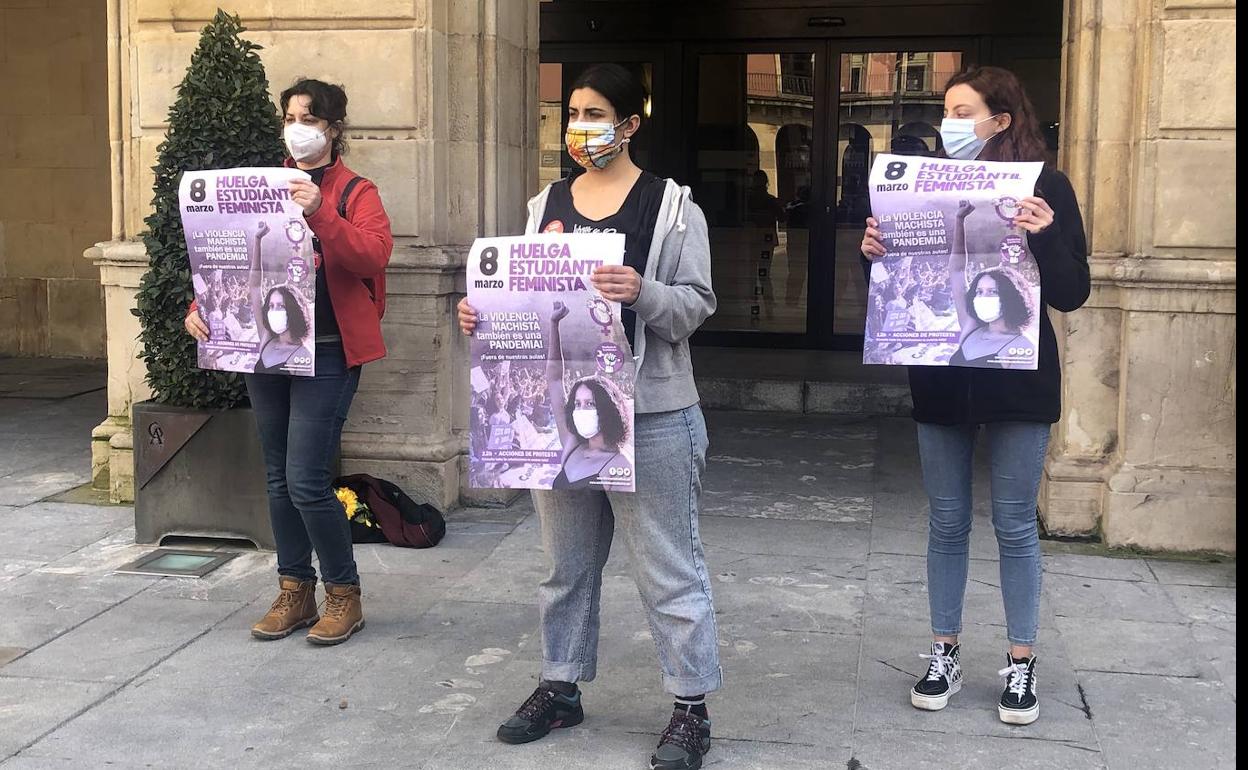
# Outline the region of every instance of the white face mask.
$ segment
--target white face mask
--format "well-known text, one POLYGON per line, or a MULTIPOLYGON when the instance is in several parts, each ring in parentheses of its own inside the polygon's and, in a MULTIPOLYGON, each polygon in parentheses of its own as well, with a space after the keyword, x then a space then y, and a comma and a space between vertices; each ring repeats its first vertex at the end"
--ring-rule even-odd
POLYGON ((588 440, 599 434, 600 430, 598 413, 596 409, 591 408, 589 409, 575 409, 573 412, 573 421, 576 432, 584 439, 588 440))
POLYGON ((274 333, 279 335, 285 333, 288 329, 288 313, 284 310, 269 310, 267 314, 268 323, 271 329, 274 333))
POLYGON ((296 122, 286 126, 284 130, 284 140, 289 153, 295 161, 307 163, 318 159, 323 156, 330 141, 326 131, 320 131, 310 126, 296 122))
POLYGON ((973 304, 975 315, 982 321, 986 323, 991 323, 1001 317, 1001 302, 999 297, 989 296, 978 296, 973 299, 973 304))

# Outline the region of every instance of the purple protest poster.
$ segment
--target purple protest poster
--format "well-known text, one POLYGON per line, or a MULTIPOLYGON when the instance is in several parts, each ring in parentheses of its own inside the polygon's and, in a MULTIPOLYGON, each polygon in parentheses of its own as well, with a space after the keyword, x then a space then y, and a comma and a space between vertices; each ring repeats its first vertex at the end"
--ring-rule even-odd
POLYGON ((592 289, 590 277, 597 266, 623 264, 624 238, 623 234, 545 234, 476 240, 467 261, 468 301, 479 314, 479 324, 471 340, 469 481, 473 488, 634 490, 633 423, 635 364, 621 321, 620 304, 607 301, 592 289))
POLYGON ((302 208, 290 199, 289 183, 294 179, 310 180, 309 174, 294 168, 236 168, 184 173, 179 187, 179 202, 198 310, 210 331, 210 340, 198 343, 198 366, 204 369, 311 376, 315 366, 315 258, 312 234, 304 218, 302 208))
POLYGON ((872 211, 881 231, 887 256, 871 265, 863 363, 874 364, 1036 369, 1041 305, 1039 272, 1023 231, 1012 224, 1021 199, 1032 195, 1043 164, 970 161, 882 154, 873 163, 869 180, 872 211))

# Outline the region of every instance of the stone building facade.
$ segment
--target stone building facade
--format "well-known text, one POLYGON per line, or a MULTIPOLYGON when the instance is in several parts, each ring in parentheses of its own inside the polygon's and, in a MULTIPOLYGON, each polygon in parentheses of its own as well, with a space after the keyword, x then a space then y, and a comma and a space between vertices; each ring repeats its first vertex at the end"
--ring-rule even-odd
POLYGON ((1235 10, 1233 0, 1152 0, 1148 2, 1068 0, 1063 57, 1063 124, 1067 129, 1061 159, 1082 202, 1090 239, 1093 294, 1087 306, 1063 319, 1064 415, 1053 435, 1040 508, 1049 529, 1075 533, 1099 530, 1106 542, 1151 548, 1234 550, 1235 546, 1235 64, 1235 10))
POLYGON ((105 334, 98 267, 80 258, 83 248, 110 235, 109 157, 104 137, 108 129, 106 47, 106 10, 103 3, 68 0, 0 2, 0 155, 0 333, 0 355, 103 357, 105 334))
MULTIPOLYGON (((1235 551, 1235 0, 1065 0, 1061 50, 1061 166, 1071 177, 1083 205, 1092 253, 1093 296, 1088 305, 1059 323, 1065 371, 1065 415, 1054 433, 1041 494, 1041 513, 1049 531, 1071 534, 1099 532, 1108 544, 1167 549, 1235 551)), ((228 10, 240 14, 262 53, 275 92, 300 74, 342 82, 352 96, 349 163, 379 184, 397 235, 385 329, 391 356, 366 370, 343 442, 344 469, 391 477, 416 494, 446 507, 474 496, 464 485, 466 346, 453 326, 451 309, 463 291, 464 254, 475 236, 518 232, 539 169, 539 0, 301 0, 234 0, 228 10)), ((92 436, 97 483, 110 485, 115 500, 133 496, 129 405, 148 396, 135 352, 136 319, 129 313, 146 258, 136 238, 151 197, 151 174, 167 108, 203 25, 219 6, 217 0, 100 0, 107 13, 81 15, 89 37, 103 46, 107 97, 86 99, 81 109, 105 118, 98 135, 107 157, 79 159, 86 168, 106 167, 108 205, 79 214, 65 209, 62 175, 48 174, 49 202, 41 209, 0 197, 5 238, 0 249, 0 353, 94 355, 101 349, 88 335, 75 348, 55 346, 58 325, 108 321, 109 415, 92 436), (72 233, 51 258, 31 260, 20 240, 32 225, 58 226, 72 233), (12 331, 38 315, 29 302, 44 301, 47 331, 12 331), (103 310, 76 285, 99 272, 103 310), (29 281, 43 281, 46 300, 30 300, 29 281), (82 239, 107 222, 111 228, 94 246, 82 239), (61 292, 72 292, 75 309, 61 308, 61 292), (47 265, 46 274, 28 276, 30 262, 47 265), (86 247, 86 259, 65 256, 86 247)), ((0 133, 0 168, 39 178, 63 153, 22 150, 51 118, 15 133, 0 133)), ((26 35, 13 25, 40 23, 26 11, 0 10, 4 77, 40 68, 44 61, 7 44, 26 35)), ((33 0, 17 4, 56 15, 69 0, 33 0)), ((43 139, 79 147, 77 136, 48 131, 43 139)), ((84 89, 103 76, 92 70, 82 75, 84 89)))
MULTIPOLYGON (((348 4, 322 0, 290 4, 261 0, 238 0, 228 9, 244 19, 248 38, 260 44, 270 83, 276 93, 300 75, 342 83, 349 94, 349 165, 379 184, 397 243, 389 270, 385 334, 390 356, 365 370, 342 446, 344 472, 370 472, 396 481, 417 495, 447 508, 460 500, 463 442, 459 430, 467 412, 461 366, 467 350, 452 322, 452 308, 462 290, 466 249, 478 234, 510 232, 523 227, 523 203, 536 171, 531 159, 536 123, 537 5, 507 0, 494 2, 362 0, 348 4)), ((115 110, 110 124, 115 218, 112 239, 88 250, 87 259, 101 266, 109 325, 109 415, 92 437, 96 483, 110 485, 114 499, 130 499, 134 495, 129 406, 149 396, 135 352, 137 321, 129 312, 147 257, 135 239, 149 206, 157 147, 163 137, 165 116, 203 26, 220 4, 214 0, 109 0, 109 100, 115 110)))

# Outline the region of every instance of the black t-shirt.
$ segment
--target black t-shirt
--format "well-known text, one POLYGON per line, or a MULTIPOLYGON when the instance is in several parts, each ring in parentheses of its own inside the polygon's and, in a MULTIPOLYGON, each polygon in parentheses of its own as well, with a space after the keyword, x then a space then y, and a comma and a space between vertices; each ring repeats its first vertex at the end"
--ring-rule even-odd
MULTIPOLYGON (((665 185, 661 178, 649 172, 643 171, 616 213, 599 220, 592 220, 580 214, 572 203, 571 182, 580 174, 575 174, 552 185, 547 201, 540 230, 570 233, 623 233, 625 237, 625 250, 624 263, 644 276, 665 185)), ((622 321, 630 346, 635 344, 636 317, 634 311, 624 307, 622 314, 622 321)))
MULTIPOLYGON (((315 320, 315 336, 319 338, 338 336, 340 331, 333 308, 332 302, 328 288, 322 248, 319 240, 314 238, 313 243, 314 249, 318 257, 317 261, 314 316, 315 320)), ((308 172, 315 184, 320 188, 325 173, 329 165, 314 169, 308 172)))

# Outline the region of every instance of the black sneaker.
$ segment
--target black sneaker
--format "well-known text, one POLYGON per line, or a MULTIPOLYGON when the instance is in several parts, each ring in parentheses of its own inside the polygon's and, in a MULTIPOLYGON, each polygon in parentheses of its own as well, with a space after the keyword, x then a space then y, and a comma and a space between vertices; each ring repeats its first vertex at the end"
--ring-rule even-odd
POLYGON ((1021 725, 1031 724, 1038 719, 1039 710, 1036 692, 1035 656, 1023 659, 1012 658, 1007 654, 1007 667, 998 672, 1006 679, 1005 687, 999 703, 999 716, 1002 722, 1021 725))
POLYGON ((952 695, 960 691, 962 684, 962 673, 960 665, 960 645, 933 642, 931 654, 920 656, 931 661, 927 673, 912 687, 911 702, 914 707, 924 710, 938 711, 946 707, 952 695))
POLYGON ((573 695, 564 695, 542 683, 510 718, 499 727, 497 734, 498 739, 508 744, 522 744, 540 739, 556 728, 570 727, 580 724, 584 718, 579 688, 573 695))
POLYGON ((697 770, 702 767, 702 757, 709 751, 711 743, 710 721, 682 708, 677 708, 674 712, 668 726, 663 732, 658 746, 650 761, 650 770, 697 770))

